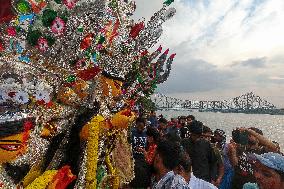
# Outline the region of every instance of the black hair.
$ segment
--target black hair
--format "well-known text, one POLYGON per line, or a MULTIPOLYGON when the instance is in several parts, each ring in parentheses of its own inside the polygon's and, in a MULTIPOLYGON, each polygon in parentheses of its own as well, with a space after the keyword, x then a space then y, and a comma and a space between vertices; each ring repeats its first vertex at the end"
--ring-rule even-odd
POLYGON ((181 137, 175 132, 170 132, 168 133, 164 136, 166 140, 167 140, 174 142, 181 142, 181 137))
POLYGON ((135 159, 134 171, 135 175, 134 179, 130 182, 130 187, 133 188, 146 188, 150 186, 151 180, 151 168, 147 163, 144 158, 139 158, 135 159))
POLYGON ((16 121, 0 123, 0 138, 2 138, 17 134, 22 133, 24 129, 23 124, 24 126, 24 120, 19 120, 17 121, 16 121))
POLYGON ((191 120, 195 120, 195 116, 191 115, 189 115, 185 118, 190 118, 191 120))
POLYGON ((156 151, 162 159, 163 163, 163 164, 167 169, 172 170, 177 166, 178 166, 182 152, 179 143, 170 141, 168 140, 162 140, 158 143, 156 151))
POLYGON ((141 117, 138 117, 136 120, 136 124, 139 123, 143 123, 145 126, 146 122, 145 118, 141 117))
POLYGON ((161 123, 167 124, 168 122, 165 118, 161 117, 158 121, 161 123))
POLYGON ((160 134, 158 130, 152 127, 148 127, 146 132, 147 136, 153 137, 155 143, 157 143, 158 142, 160 138, 160 134))
POLYGON ((0 123, 0 138, 2 138, 18 134, 23 132, 24 130, 24 123, 27 121, 32 121, 30 122, 34 123, 34 119, 30 118, 24 118, 24 119, 13 121, 9 121, 0 123))
POLYGON ((203 131, 201 132, 206 133, 212 133, 213 135, 213 131, 211 130, 212 129, 207 126, 203 125, 203 131))
POLYGON ((180 159, 179 163, 180 167, 181 165, 187 174, 188 173, 191 172, 191 168, 192 164, 191 160, 189 156, 186 152, 183 152, 180 159))
POLYGON ((184 116, 180 116, 178 117, 179 121, 181 119, 186 119, 188 117, 184 116))
POLYGON ((195 134, 201 135, 203 132, 203 128, 204 126, 202 122, 196 120, 192 121, 188 126, 189 130, 190 133, 195 134))
POLYGON ((271 142, 277 145, 278 145, 280 144, 276 141, 273 141, 271 142))
MULTIPOLYGON (((73 125, 71 127, 70 134, 61 133, 52 138, 48 149, 45 155, 44 162, 43 160, 42 170, 45 170, 49 168, 48 166, 54 161, 54 158, 58 150, 60 151, 61 149, 62 156, 63 156, 60 162, 56 162, 58 167, 55 168, 57 169, 65 165, 70 165, 72 173, 75 175, 78 175, 80 170, 80 159, 83 154, 83 151, 82 151, 84 144, 80 139, 79 133, 83 127, 93 116, 97 114, 98 110, 97 111, 98 106, 94 108, 90 109, 79 110, 80 114, 74 121, 75 121, 73 125), (63 142, 61 142, 65 140, 69 140, 66 144, 63 142)), ((74 187, 76 180, 74 180, 67 188, 69 189, 74 188, 74 187)))

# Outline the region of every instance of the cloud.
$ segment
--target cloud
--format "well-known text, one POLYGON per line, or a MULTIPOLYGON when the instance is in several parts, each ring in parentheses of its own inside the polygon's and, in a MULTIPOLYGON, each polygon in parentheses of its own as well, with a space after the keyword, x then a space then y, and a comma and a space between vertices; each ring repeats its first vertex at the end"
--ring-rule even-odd
POLYGON ((266 66, 266 58, 264 57, 260 58, 253 58, 243 61, 237 61, 230 65, 232 66, 230 67, 241 66, 255 68, 262 68, 266 66))
MULTIPOLYGON (((164 32, 159 43, 177 53, 177 58, 174 63, 171 75, 167 82, 159 87, 162 92, 176 94, 179 92, 196 93, 200 93, 213 96, 217 96, 222 93, 231 95, 231 92, 223 92, 226 91, 232 91, 236 96, 248 91, 254 91, 261 96, 266 95, 279 94, 279 91, 284 91, 283 81, 282 77, 284 68, 284 26, 283 22, 284 14, 284 0, 216 0, 212 1, 204 0, 177 0, 171 5, 177 9, 177 13, 174 18, 166 22, 163 27, 164 32)), ((134 17, 145 17, 147 21, 153 13, 161 8, 164 0, 136 0, 137 4, 137 13, 134 17)), ((278 100, 278 103, 284 106, 283 102, 278 100)))
POLYGON ((211 64, 203 60, 192 59, 182 65, 173 65, 173 70, 167 82, 159 86, 159 92, 166 93, 176 92, 180 92, 184 93, 189 92, 206 91, 219 88, 220 89, 225 88, 229 84, 231 79, 235 77, 235 73, 221 70, 218 69, 217 66, 211 64))
POLYGON ((268 79, 275 80, 279 80, 284 82, 284 75, 279 75, 281 76, 273 76, 268 79))

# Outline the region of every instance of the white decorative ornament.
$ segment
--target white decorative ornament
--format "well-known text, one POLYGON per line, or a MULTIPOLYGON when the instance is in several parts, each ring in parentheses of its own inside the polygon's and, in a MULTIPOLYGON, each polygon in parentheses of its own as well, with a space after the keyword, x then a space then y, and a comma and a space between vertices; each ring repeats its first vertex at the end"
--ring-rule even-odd
POLYGON ((16 92, 16 93, 13 99, 18 103, 21 104, 25 104, 29 102, 29 94, 27 92, 23 91, 20 91, 16 92))

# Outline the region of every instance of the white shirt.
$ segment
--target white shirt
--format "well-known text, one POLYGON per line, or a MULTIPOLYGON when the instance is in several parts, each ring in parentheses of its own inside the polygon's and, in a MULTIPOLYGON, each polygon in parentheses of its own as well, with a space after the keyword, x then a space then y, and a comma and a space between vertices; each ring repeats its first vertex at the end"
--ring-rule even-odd
POLYGON ((190 188, 195 189, 218 189, 217 187, 212 184, 201 179, 197 178, 191 173, 191 177, 188 185, 189 185, 190 188))

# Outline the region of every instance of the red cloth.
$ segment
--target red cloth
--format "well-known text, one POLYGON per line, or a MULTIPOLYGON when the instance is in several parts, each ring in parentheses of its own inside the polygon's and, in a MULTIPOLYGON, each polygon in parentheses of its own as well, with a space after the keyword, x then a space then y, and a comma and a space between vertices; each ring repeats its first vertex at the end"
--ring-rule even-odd
POLYGON ((155 153, 157 146, 156 144, 151 144, 149 147, 148 151, 146 153, 145 158, 147 162, 147 163, 151 165, 153 162, 155 153))
POLYGON ((14 14, 12 10, 11 0, 0 0, 0 24, 4 22, 9 22, 14 16, 14 14))

